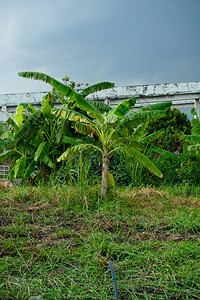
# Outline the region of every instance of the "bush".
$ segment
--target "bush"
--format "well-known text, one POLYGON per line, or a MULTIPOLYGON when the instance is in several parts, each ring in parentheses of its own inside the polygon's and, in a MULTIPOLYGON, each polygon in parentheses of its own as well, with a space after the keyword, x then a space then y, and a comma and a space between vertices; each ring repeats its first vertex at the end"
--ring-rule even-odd
POLYGON ((164 157, 160 155, 151 154, 145 154, 151 157, 151 159, 158 168, 163 174, 163 178, 160 178, 151 173, 150 171, 136 162, 134 163, 127 158, 121 155, 116 155, 111 158, 110 170, 114 177, 116 185, 121 186, 126 186, 130 185, 133 186, 150 185, 154 186, 163 185, 179 184, 200 185, 200 157, 193 154, 180 154, 178 153, 169 158, 164 157))
POLYGON ((163 184, 168 185, 175 184, 179 184, 200 185, 200 175, 199 171, 200 167, 200 159, 198 156, 189 154, 174 154, 174 157, 167 158, 161 156, 157 158, 156 165, 163 174, 163 178, 159 178, 149 172, 142 173, 143 179, 143 183, 146 185, 159 185, 163 184))
POLYGON ((172 153, 178 153, 176 152, 182 153, 183 151, 183 145, 179 138, 180 135, 185 134, 191 134, 191 123, 186 114, 182 113, 178 109, 175 108, 171 109, 167 109, 165 117, 162 118, 158 120, 152 121, 150 122, 148 128, 147 126, 147 131, 149 134, 157 131, 163 128, 165 129, 165 133, 160 136, 154 143, 154 145, 161 148, 169 151, 172 153))

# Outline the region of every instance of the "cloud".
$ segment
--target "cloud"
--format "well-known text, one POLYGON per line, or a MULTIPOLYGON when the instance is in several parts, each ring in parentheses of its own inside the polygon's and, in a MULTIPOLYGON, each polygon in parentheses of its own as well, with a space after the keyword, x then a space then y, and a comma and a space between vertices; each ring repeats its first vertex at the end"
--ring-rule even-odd
POLYGON ((119 0, 42 0, 29 1, 21 0, 17 1, 10 0, 0 3, 0 93, 25 91, 32 90, 49 89, 48 85, 35 81, 18 78, 17 72, 27 70, 45 72, 59 79, 68 74, 73 80, 93 83, 106 80, 113 81, 118 85, 123 85, 186 81, 199 80, 200 73, 198 69, 200 44, 198 33, 200 22, 198 14, 200 7, 200 2, 195 0, 188 1, 184 0, 169 1, 151 0, 127 0, 123 2, 119 0))

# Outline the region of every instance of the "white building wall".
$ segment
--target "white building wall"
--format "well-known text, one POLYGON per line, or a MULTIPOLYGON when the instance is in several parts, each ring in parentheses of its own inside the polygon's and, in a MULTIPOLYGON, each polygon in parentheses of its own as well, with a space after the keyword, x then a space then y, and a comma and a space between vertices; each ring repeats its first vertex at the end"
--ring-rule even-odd
MULTIPOLYGON (((199 107, 200 89, 200 82, 187 82, 185 83, 159 84, 149 85, 125 86, 112 88, 112 89, 97 92, 86 97, 87 100, 94 100, 103 101, 109 104, 114 107, 115 106, 124 99, 127 99, 133 97, 137 97, 136 108, 149 104, 167 101, 172 101, 173 106, 182 109, 186 108, 199 107)), ((30 103, 34 106, 39 107, 41 104, 41 100, 44 95, 49 92, 33 92, 31 93, 1 94, 0 95, 0 121, 5 121, 8 117, 7 113, 13 113, 18 105, 22 103, 26 104, 30 103)))

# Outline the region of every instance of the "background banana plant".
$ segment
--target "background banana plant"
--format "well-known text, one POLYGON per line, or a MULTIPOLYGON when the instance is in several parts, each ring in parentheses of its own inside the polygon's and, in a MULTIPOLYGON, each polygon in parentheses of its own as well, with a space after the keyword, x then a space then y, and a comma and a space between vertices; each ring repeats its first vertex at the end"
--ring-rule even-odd
POLYGON ((192 134, 190 135, 182 135, 181 138, 186 142, 187 150, 192 153, 198 155, 200 154, 200 122, 196 111, 194 107, 191 111, 191 114, 195 116, 195 118, 191 120, 192 130, 191 129, 192 134))
POLYGON ((14 117, 14 120, 10 117, 7 121, 10 130, 1 136, 0 138, 2 142, 6 142, 10 150, 3 152, 0 156, 0 161, 4 161, 7 157, 11 157, 11 169, 9 175, 10 179, 16 178, 20 178, 25 179, 29 177, 35 169, 37 165, 40 170, 44 172, 45 167, 55 169, 55 164, 52 159, 53 155, 49 155, 53 145, 54 144, 53 139, 53 123, 55 123, 48 114, 46 105, 43 106, 42 109, 36 110, 30 105, 25 108, 23 105, 19 105, 16 110, 16 113, 14 117))
POLYGON ((3 152, 0 156, 0 162, 4 161, 9 157, 12 159, 11 164, 11 169, 9 175, 9 179, 18 178, 27 179, 36 168, 40 176, 44 177, 57 170, 58 166, 57 158, 60 156, 69 144, 66 140, 66 133, 68 139, 70 135, 72 135, 73 128, 71 128, 68 118, 61 116, 61 111, 55 108, 51 101, 51 95, 49 92, 42 100, 42 105, 40 109, 35 110, 30 104, 27 106, 19 105, 16 110, 16 114, 14 116, 14 120, 10 117, 7 121, 10 130, 2 135, 0 138, 0 147, 6 147, 10 149, 3 152))

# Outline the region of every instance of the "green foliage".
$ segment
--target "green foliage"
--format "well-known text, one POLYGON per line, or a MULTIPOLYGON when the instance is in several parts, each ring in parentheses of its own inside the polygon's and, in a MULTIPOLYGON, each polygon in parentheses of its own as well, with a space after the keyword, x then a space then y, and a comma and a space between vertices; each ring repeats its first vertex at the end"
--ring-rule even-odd
POLYGON ((57 162, 57 158, 66 148, 66 142, 62 142, 63 134, 72 134, 69 130, 69 120, 60 117, 60 111, 54 108, 53 104, 49 104, 50 95, 47 95, 43 100, 41 109, 35 110, 30 106, 19 106, 13 121, 10 117, 7 122, 9 124, 10 130, 1 136, 1 141, 0 146, 3 147, 3 141, 11 150, 4 152, 0 156, 0 160, 1 162, 5 160, 9 157, 12 159, 11 164, 11 168, 9 176, 10 179, 17 178, 21 178, 24 180, 30 177, 36 168, 37 170, 37 174, 41 177, 45 177, 59 168, 59 164, 57 162), (56 138, 58 133, 62 132, 62 136, 61 141, 56 138))
POLYGON ((143 172, 142 176, 144 185, 146 184, 157 185, 163 185, 180 184, 199 185, 200 181, 200 175, 199 171, 200 167, 200 159, 196 155, 182 154, 176 154, 172 157, 159 156, 156 160, 156 164, 163 174, 163 178, 159 179, 148 172, 143 172))
MULTIPOLYGON (((164 177, 160 178, 154 175, 136 160, 133 160, 119 152, 118 153, 114 153, 110 159, 110 169, 115 179, 116 186, 159 186, 175 184, 187 184, 190 186, 194 185, 198 186, 200 182, 200 175, 199 171, 200 167, 200 160, 198 156, 194 154, 184 153, 186 154, 178 154, 168 155, 169 153, 162 155, 156 154, 149 148, 144 154, 153 162, 162 173, 164 177)), ((91 174, 97 172, 99 171, 94 168, 91 174)))
POLYGON ((84 97, 88 96, 88 95, 93 93, 99 91, 106 89, 112 88, 116 85, 114 83, 106 82, 101 82, 103 83, 98 83, 91 86, 86 87, 86 88, 81 91, 81 95, 84 97))
POLYGON ((147 131, 150 134, 161 129, 165 129, 165 133, 161 134, 163 135, 154 142, 154 145, 169 151, 172 153, 178 152, 181 153, 183 152, 183 144, 180 139, 180 137, 183 133, 186 134, 190 134, 191 132, 191 123, 186 114, 182 113, 178 110, 179 109, 174 108, 172 109, 167 109, 166 114, 165 116, 158 120, 154 120, 150 121, 147 131))
MULTIPOLYGON (((198 117, 196 113, 195 118, 196 119, 193 119, 191 123, 192 125, 192 134, 190 135, 182 135, 181 137, 185 142, 185 146, 186 146, 188 151, 191 153, 195 154, 199 156, 200 154, 200 122, 198 117)), ((197 112, 193 109, 192 112, 194 114, 197 112)))
MULTIPOLYGON (((33 78, 51 84, 53 88, 59 92, 60 100, 63 105, 61 109, 58 109, 54 106, 57 100, 54 94, 48 93, 41 101, 42 107, 36 110, 30 105, 18 105, 14 119, 10 118, 6 121, 9 126, 9 131, 1 135, 0 139, 0 147, 4 148, 11 149, 0 154, 0 161, 2 162, 10 157, 12 159, 9 179, 20 178, 24 180, 30 177, 35 170, 37 170, 37 178, 45 180, 52 172, 56 172, 62 163, 57 162, 58 157, 72 144, 75 148, 79 140, 79 130, 85 130, 85 126, 82 122, 86 122, 89 126, 92 121, 90 117, 89 118, 83 115, 82 107, 90 113, 101 118, 101 114, 99 110, 85 100, 81 94, 82 93, 86 94, 113 86, 113 84, 108 83, 101 83, 88 87, 87 83, 85 89, 81 88, 81 93, 74 91, 76 84, 70 81, 68 86, 63 84, 46 74, 33 72, 23 72, 18 75, 28 78, 33 78)), ((103 109, 109 110, 105 104, 103 109)), ((67 76, 63 80, 68 81, 67 76)), ((100 107, 97 103, 96 107, 100 107)), ((87 146, 84 143, 84 148, 87 146)))
MULTIPOLYGON (((139 110, 139 112, 133 112, 127 115, 127 114, 130 109, 136 102, 136 98, 132 98, 123 101, 117 106, 109 111, 100 118, 99 114, 93 115, 94 121, 89 123, 90 125, 97 136, 101 145, 100 148, 94 144, 82 144, 74 146, 68 149, 59 157, 58 161, 66 159, 79 151, 87 150, 89 147, 93 147, 103 153, 102 189, 101 193, 104 198, 106 195, 108 185, 107 170, 109 163, 109 158, 114 151, 121 151, 133 158, 137 160, 148 168, 152 172, 158 176, 162 177, 161 173, 153 163, 144 155, 140 151, 146 148, 144 145, 157 137, 157 134, 153 135, 147 140, 144 139, 146 135, 145 130, 150 119, 156 119, 166 114, 162 107, 169 107, 171 103, 160 104, 156 105, 156 110, 149 106, 139 110), (141 126, 143 126, 143 130, 141 130, 141 126), (130 135, 129 130, 132 134, 130 135)), ((86 126, 80 132, 87 134, 90 127, 86 126)), ((88 122, 85 118, 85 126, 88 122)), ((161 135, 160 131, 158 135, 161 135)), ((89 110, 89 115, 91 115, 89 110)))
POLYGON ((120 119, 124 117, 130 110, 132 106, 135 106, 136 102, 136 98, 131 98, 126 100, 125 100, 119 103, 118 105, 108 112, 107 116, 107 120, 111 121, 109 120, 111 119, 112 120, 113 115, 114 116, 116 116, 120 119))
MULTIPOLYGON (((128 99, 123 101, 114 108, 110 109, 103 104, 94 105, 85 100, 85 97, 91 93, 113 87, 114 83, 104 82, 85 88, 79 93, 73 89, 76 85, 68 86, 43 73, 31 72, 23 72, 18 75, 27 78, 33 78, 37 80, 41 80, 48 83, 70 103, 66 104, 66 108, 60 110, 60 116, 73 122, 76 130, 80 133, 89 136, 97 136, 101 147, 97 147, 95 139, 89 143, 80 141, 80 144, 74 144, 60 155, 57 160, 59 162, 67 159, 83 151, 93 147, 102 153, 102 176, 101 195, 105 198, 107 194, 108 182, 108 167, 111 154, 116 151, 122 151, 146 166, 149 170, 158 176, 162 177, 161 173, 157 168, 141 151, 145 149, 145 144, 155 139, 158 135, 152 135, 145 139, 146 134, 145 130, 150 120, 155 120, 165 115, 165 110, 171 106, 171 102, 159 103, 155 105, 149 105, 133 112, 129 113, 131 108, 136 102, 135 98, 128 99), (77 109, 82 112, 77 117, 77 109), (67 112, 67 110, 73 108, 73 111, 67 112)), ((46 140, 43 140, 38 149, 34 158, 36 161, 38 157, 45 157, 44 149, 46 148, 46 140)), ((52 119, 50 111, 50 107, 47 102, 43 108, 43 116, 52 119)), ((70 81, 67 76, 64 81, 70 81)), ((60 138, 56 140, 62 140, 60 138)))
POLYGON ((113 175, 115 180, 115 184, 118 186, 128 186, 132 181, 131 171, 128 168, 127 161, 131 161, 131 164, 133 164, 133 159, 129 157, 128 157, 123 153, 119 151, 117 152, 113 152, 111 157, 110 158, 110 162, 109 169, 110 171, 113 175))

